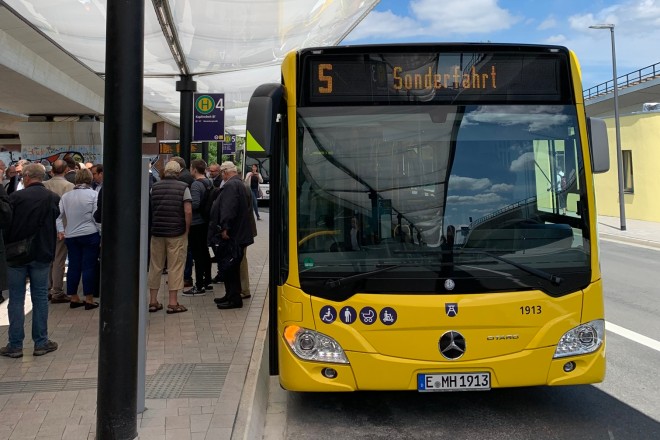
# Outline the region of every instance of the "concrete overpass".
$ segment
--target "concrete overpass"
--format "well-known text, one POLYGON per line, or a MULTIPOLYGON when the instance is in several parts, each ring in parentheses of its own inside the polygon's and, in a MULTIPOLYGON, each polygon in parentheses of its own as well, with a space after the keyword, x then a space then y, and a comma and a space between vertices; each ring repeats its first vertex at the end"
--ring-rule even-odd
MULTIPOLYGON (((619 111, 620 116, 642 111, 643 103, 660 103, 660 63, 620 76, 617 81, 619 87, 618 91, 619 111)), ((613 80, 604 83, 585 90, 585 104, 587 116, 592 117, 614 117, 613 92, 613 80)))
MULTIPOLYGON (((145 36, 143 133, 156 137, 154 123, 164 123, 174 130, 160 137, 167 139, 178 137, 180 95, 174 84, 184 74, 198 81, 198 91, 209 93, 225 93, 225 128, 232 133, 231 126, 239 130, 244 121, 249 98, 257 84, 279 80, 279 64, 287 52, 303 47, 337 45, 376 6, 378 0, 359 2, 324 2, 266 0, 259 2, 218 2, 199 0, 187 6, 167 0, 145 1, 145 36)), ((105 36, 105 6, 97 2, 38 2, 30 5, 20 0, 0 0, 0 141, 0 148, 20 145, 19 133, 26 122, 75 122, 81 117, 102 122, 104 109, 105 40, 113 36, 105 36)))

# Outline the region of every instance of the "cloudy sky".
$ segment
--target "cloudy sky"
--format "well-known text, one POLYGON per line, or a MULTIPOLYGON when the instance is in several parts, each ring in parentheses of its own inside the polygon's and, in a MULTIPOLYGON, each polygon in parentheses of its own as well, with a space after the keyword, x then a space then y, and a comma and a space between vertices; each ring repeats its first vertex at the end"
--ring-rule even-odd
POLYGON ((581 63, 584 89, 612 79, 612 59, 610 31, 589 29, 590 24, 615 23, 616 56, 618 77, 660 62, 660 0, 456 0, 452 1, 434 0, 381 0, 379 4, 352 32, 343 44, 411 42, 483 42, 557 44, 565 46, 575 51, 581 63))

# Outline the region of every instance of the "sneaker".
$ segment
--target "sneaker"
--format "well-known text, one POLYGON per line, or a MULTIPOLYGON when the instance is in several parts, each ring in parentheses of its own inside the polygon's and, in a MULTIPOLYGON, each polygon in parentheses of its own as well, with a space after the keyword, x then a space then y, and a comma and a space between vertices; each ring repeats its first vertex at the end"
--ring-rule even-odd
POLYGON ((222 283, 224 282, 224 278, 220 276, 220 273, 213 278, 212 282, 216 284, 222 283))
POLYGON ((209 282, 207 282, 207 283, 204 288, 206 289, 204 290, 213 290, 213 285, 209 282))
POLYGON ((55 304, 60 303, 69 303, 70 299, 66 294, 62 292, 63 293, 56 293, 52 294, 51 301, 51 303, 55 304))
POLYGON ((205 290, 202 286, 202 288, 198 288, 197 286, 193 286, 192 288, 188 290, 184 290, 182 293, 183 296, 193 297, 196 296, 204 296, 205 294, 205 290))
POLYGON ((0 356, 3 356, 13 358, 19 358, 23 357, 23 349, 21 348, 12 348, 8 345, 0 348, 0 356))
POLYGON ((46 344, 43 346, 39 347, 35 347, 33 354, 35 356, 41 356, 54 351, 58 349, 58 345, 55 341, 48 340, 46 344))

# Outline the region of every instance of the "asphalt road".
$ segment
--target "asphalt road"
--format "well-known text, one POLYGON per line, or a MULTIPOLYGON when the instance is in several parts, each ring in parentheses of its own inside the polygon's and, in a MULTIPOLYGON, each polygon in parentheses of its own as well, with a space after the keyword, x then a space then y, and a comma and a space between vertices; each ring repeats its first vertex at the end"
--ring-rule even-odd
POLYGON ((471 439, 582 439, 631 440, 660 439, 660 395, 657 376, 660 372, 660 265, 660 251, 630 245, 601 241, 601 261, 606 301, 608 368, 605 383, 595 385, 564 387, 543 387, 495 390, 488 392, 451 393, 369 392, 343 394, 293 393, 271 388, 271 392, 282 396, 282 402, 276 415, 270 414, 265 436, 267 440, 340 439, 471 439))

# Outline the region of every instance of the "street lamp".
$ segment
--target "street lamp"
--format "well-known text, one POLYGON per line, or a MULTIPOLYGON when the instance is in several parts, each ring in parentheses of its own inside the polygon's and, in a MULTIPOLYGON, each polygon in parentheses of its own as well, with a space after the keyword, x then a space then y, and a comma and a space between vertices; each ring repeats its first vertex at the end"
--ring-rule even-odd
POLYGON ((615 43, 614 32, 615 24, 596 24, 588 27, 592 29, 609 29, 611 33, 612 63, 613 69, 613 86, 614 108, 615 129, 616 137, 617 158, 618 172, 619 208, 620 206, 620 230, 625 231, 626 229, 625 209, 624 198, 624 187, 623 162, 620 137, 620 125, 618 107, 618 89, 616 63, 615 43))

